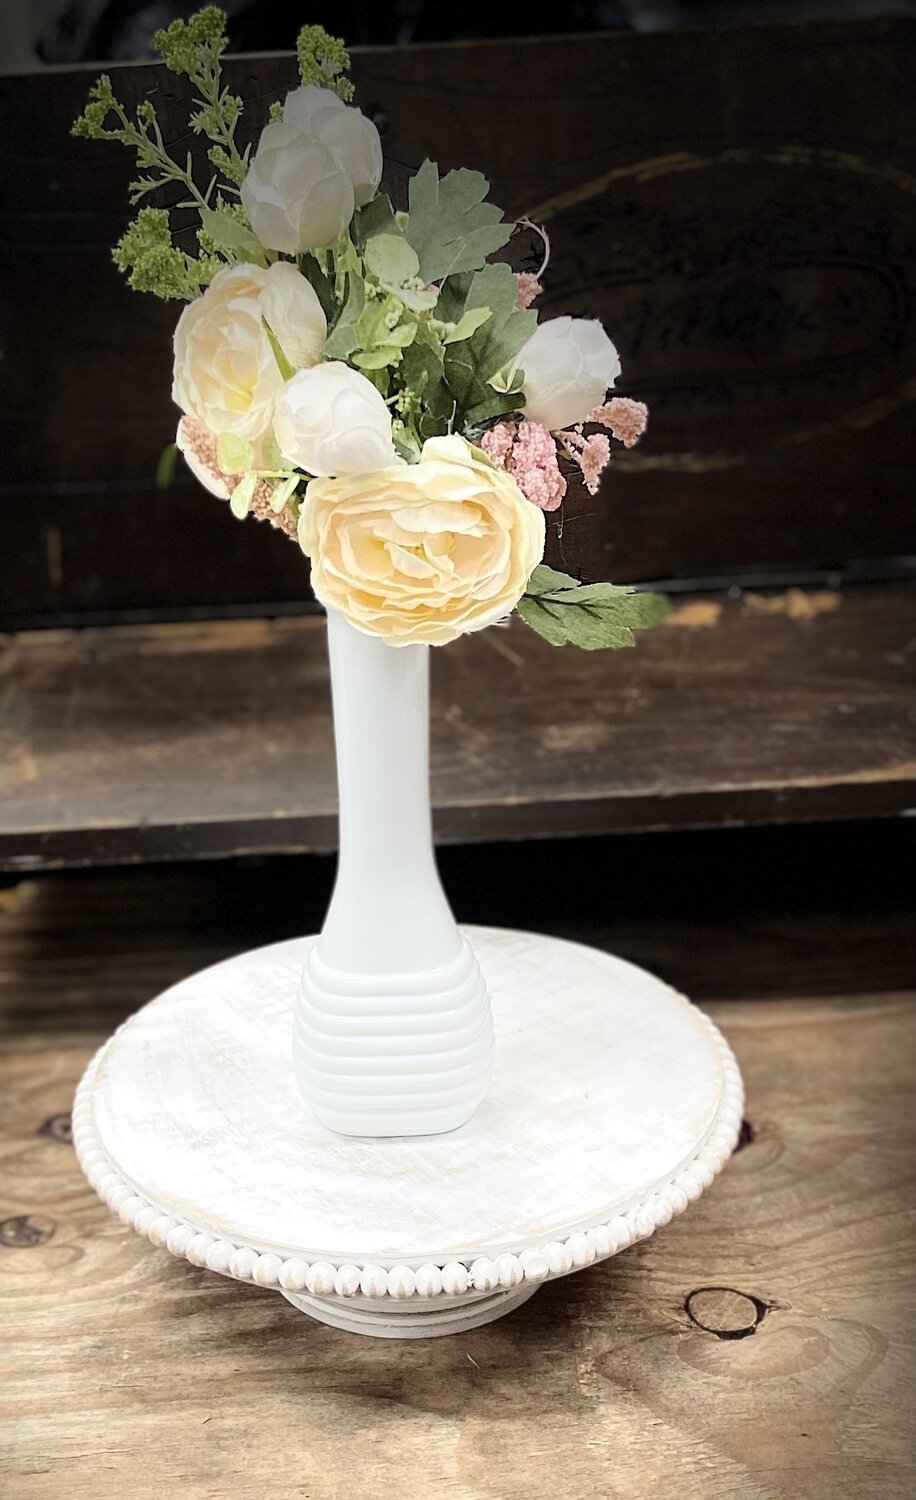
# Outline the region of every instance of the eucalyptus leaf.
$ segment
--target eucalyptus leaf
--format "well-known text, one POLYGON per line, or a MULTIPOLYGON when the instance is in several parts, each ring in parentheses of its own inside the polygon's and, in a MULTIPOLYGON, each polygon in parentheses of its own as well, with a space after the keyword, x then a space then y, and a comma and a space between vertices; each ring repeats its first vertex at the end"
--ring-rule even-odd
POLYGON ((296 474, 291 474, 277 485, 273 491, 270 498, 271 509, 278 514, 283 511, 287 503, 296 490, 300 477, 296 474))
POLYGON ((230 508, 234 516, 241 520, 247 516, 257 482, 257 476, 251 473, 245 475, 234 489, 230 498, 230 508))
POLYGON ((260 439, 260 467, 270 470, 277 470, 286 467, 284 458, 278 443, 272 431, 260 439))
POLYGON ((380 370, 400 363, 402 351, 399 346, 387 345, 368 351, 362 351, 355 353, 352 357, 353 364, 363 371, 380 370))
POLYGON ((408 280, 416 277, 419 271, 419 260, 415 251, 401 234, 378 234, 367 240, 364 251, 365 263, 370 272, 381 282, 400 287, 408 280))
POLYGON ((484 201, 489 185, 481 173, 462 168, 448 173, 440 179, 436 163, 426 160, 411 180, 409 188, 409 214, 405 235, 419 257, 419 274, 425 282, 438 281, 457 272, 482 268, 489 255, 507 243, 514 226, 503 221, 501 210, 484 201))
POLYGON ((468 338, 492 316, 492 310, 488 307, 468 308, 457 322, 452 332, 444 338, 443 343, 447 345, 463 341, 468 338))
POLYGON ((246 439, 230 432, 224 432, 219 435, 217 443, 217 463, 224 474, 243 474, 254 467, 254 450, 252 444, 246 439))
POLYGON ((397 310, 393 297, 365 299, 362 310, 355 323, 356 347, 362 350, 371 350, 375 347, 387 343, 390 332, 387 321, 388 314, 397 310))
POLYGON ((386 340, 387 344, 404 348, 413 343, 417 332, 417 323, 408 321, 399 323, 393 328, 388 330, 386 340))
POLYGON ((387 291, 395 293, 400 301, 413 312, 420 312, 427 311, 435 307, 438 299, 438 294, 435 290, 417 289, 382 282, 387 291))

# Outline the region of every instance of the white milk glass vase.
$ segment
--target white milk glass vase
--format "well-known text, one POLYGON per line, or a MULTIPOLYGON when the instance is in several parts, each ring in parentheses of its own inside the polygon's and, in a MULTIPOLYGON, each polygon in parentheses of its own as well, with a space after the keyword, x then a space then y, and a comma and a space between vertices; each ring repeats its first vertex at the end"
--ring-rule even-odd
POLYGON ((336 883, 322 932, 308 954, 295 1005, 294 1062, 300 1090, 319 1121, 340 1134, 371 1137, 432 1135, 452 1130, 469 1120, 484 1096, 493 1058, 493 1035, 489 996, 474 953, 458 929, 439 880, 432 843, 428 763, 429 721, 429 648, 421 644, 395 648, 355 629, 336 611, 327 612, 340 808, 340 849, 336 883))

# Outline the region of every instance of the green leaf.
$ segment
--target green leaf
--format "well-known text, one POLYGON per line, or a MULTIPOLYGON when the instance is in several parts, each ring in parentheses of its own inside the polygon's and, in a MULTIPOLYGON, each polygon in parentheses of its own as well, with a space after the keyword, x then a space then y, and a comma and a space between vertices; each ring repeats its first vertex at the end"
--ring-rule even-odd
MULTIPOLYGON (((491 264, 475 274, 468 285, 463 315, 477 308, 489 307, 491 314, 468 338, 448 347, 445 354, 445 373, 448 384, 463 414, 492 403, 494 396, 491 377, 510 366, 537 326, 537 314, 532 311, 515 311, 516 282, 512 272, 506 264, 491 264)), ((521 391, 508 409, 523 407, 521 391)), ((452 291, 439 304, 448 307, 453 298, 452 291)), ((475 421, 485 420, 475 412, 475 421)))
POLYGON ((335 296, 333 283, 322 268, 313 254, 307 253, 299 258, 299 267, 301 272, 308 280, 317 294, 329 326, 332 326, 340 310, 335 296))
POLYGON ((230 508, 234 516, 240 520, 245 518, 248 512, 257 482, 257 476, 252 473, 246 475, 235 487, 230 498, 230 508))
POLYGON ((366 242, 364 253, 365 264, 378 281, 400 287, 408 280, 417 276, 419 271, 419 260, 415 251, 401 234, 376 234, 366 242))
POLYGON ((358 210, 353 221, 354 236, 358 247, 363 248, 372 236, 395 234, 400 231, 388 195, 380 194, 358 210))
POLYGON ((443 343, 447 345, 463 341, 468 338, 492 316, 492 310, 488 307, 468 308, 457 322, 452 332, 444 338, 443 343))
POLYGON ((527 590, 517 607, 520 615, 530 627, 554 645, 573 644, 585 649, 614 649, 634 645, 632 630, 648 628, 658 623, 667 614, 668 604, 662 596, 635 592, 632 588, 603 583, 582 585, 568 575, 542 565, 534 571, 527 590))
POLYGON ((346 360, 360 345, 360 339, 355 329, 366 304, 363 280, 351 274, 349 280, 348 296, 335 326, 326 340, 322 350, 322 358, 326 360, 346 360))
POLYGON ((254 467, 254 450, 252 444, 246 439, 229 432, 225 432, 219 435, 217 446, 217 461, 220 469, 226 474, 243 474, 254 467))
POLYGON ((357 340, 357 347, 363 350, 370 350, 387 342, 390 331, 386 321, 389 313, 396 309, 391 297, 366 299, 355 325, 355 333, 357 340))
POLYGON ((520 412, 523 406, 523 400, 520 392, 516 391, 505 395, 493 393, 486 399, 464 413, 464 421, 467 429, 479 429, 490 423, 496 418, 520 412))
POLYGON ((277 485, 273 491, 270 498, 271 509, 278 514, 283 510, 296 489, 299 482, 299 474, 291 474, 277 485))
POLYGON ((203 229, 221 251, 228 251, 235 259, 253 263, 262 267, 267 265, 267 256, 263 247, 253 232, 232 215, 217 209, 200 206, 199 212, 203 229))
POLYGON ((379 391, 383 398, 387 398, 390 379, 390 375, 388 367, 377 369, 368 369, 364 371, 366 377, 379 391))
POLYGON ((272 350, 279 371, 284 381, 288 380, 296 373, 294 367, 287 358, 277 338, 267 320, 262 317, 262 324, 272 350))
POLYGON ((285 460, 272 430, 260 439, 260 467, 269 470, 277 470, 285 468, 285 460))
POLYGON ((393 328, 388 330, 386 341, 388 345, 404 348, 413 343, 416 337, 418 324, 410 321, 404 322, 402 321, 393 328))
POLYGON ((380 284, 388 291, 394 293, 401 302, 413 312, 420 312, 427 311, 435 307, 438 299, 438 292, 399 286, 390 283, 384 282, 380 284))
POLYGON ((352 363, 362 371, 379 370, 398 364, 401 360, 402 352, 401 348, 397 346, 384 346, 368 351, 358 352, 352 356, 352 363))
POLYGON ((415 340, 404 352, 400 369, 404 384, 421 398, 423 408, 417 423, 419 435, 424 438, 447 434, 454 409, 454 400, 445 382, 442 355, 437 343, 435 348, 426 343, 415 340))
POLYGON ((559 590, 576 588, 580 587, 579 581, 572 576, 561 572, 541 563, 535 569, 528 583, 525 594, 535 597, 559 590))
POLYGON ((489 255, 507 243, 514 226, 502 221, 501 210, 484 201, 489 185, 481 173, 462 168, 448 173, 440 180, 437 165, 427 159, 411 180, 409 190, 409 216, 405 234, 419 257, 419 274, 425 282, 438 281, 457 272, 478 269, 484 266, 489 255))
POLYGON ((157 465, 155 479, 156 488, 161 490, 168 489, 173 484, 176 470, 177 459, 179 450, 176 443, 171 443, 164 448, 159 458, 157 465))

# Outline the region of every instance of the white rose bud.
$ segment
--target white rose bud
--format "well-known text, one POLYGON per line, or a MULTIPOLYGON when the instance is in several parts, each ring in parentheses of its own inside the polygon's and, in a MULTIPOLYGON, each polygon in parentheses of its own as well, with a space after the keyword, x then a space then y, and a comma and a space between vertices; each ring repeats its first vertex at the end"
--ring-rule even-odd
POLYGON ((382 395, 364 375, 343 363, 330 361, 299 372, 286 383, 276 403, 274 428, 276 439, 285 458, 311 475, 322 477, 371 472, 400 462, 392 441, 391 417, 382 395))
POLYGON ((241 188, 241 199, 256 235, 266 247, 292 255, 332 245, 348 227, 355 209, 375 195, 382 172, 381 145, 376 127, 357 109, 346 105, 329 90, 312 85, 292 92, 286 99, 283 121, 269 124, 261 134, 258 148, 241 188))
POLYGON ((382 175, 383 163, 379 133, 375 126, 358 108, 346 105, 330 90, 313 85, 293 90, 287 95, 284 106, 284 123, 302 133, 314 135, 330 150, 351 179, 356 207, 360 207, 374 197, 382 175))
POLYGON ((516 366, 524 373, 525 417, 555 431, 584 421, 590 411, 604 402, 607 390, 614 385, 621 368, 616 348, 599 321, 562 316, 541 323, 518 355, 516 366))

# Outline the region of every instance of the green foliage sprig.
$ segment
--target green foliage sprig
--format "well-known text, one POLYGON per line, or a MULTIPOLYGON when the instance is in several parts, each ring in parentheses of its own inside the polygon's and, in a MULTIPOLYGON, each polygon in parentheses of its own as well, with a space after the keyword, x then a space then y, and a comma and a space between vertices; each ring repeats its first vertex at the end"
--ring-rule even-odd
MULTIPOLYGON (((166 144, 152 99, 141 100, 132 118, 114 92, 109 75, 102 75, 91 88, 87 105, 71 129, 74 136, 120 142, 135 152, 138 176, 130 185, 130 200, 134 205, 157 190, 181 188, 183 196, 164 209, 142 209, 112 252, 114 259, 133 287, 165 298, 194 299, 223 266, 245 262, 265 265, 275 257, 259 244, 236 197, 248 170, 250 143, 240 150, 235 134, 243 112, 243 100, 222 83, 221 60, 227 46, 226 16, 218 6, 207 6, 187 21, 177 20, 155 33, 154 44, 168 70, 188 78, 195 93, 189 121, 192 132, 209 140, 207 158, 214 171, 203 187, 196 181, 191 153, 178 161, 166 144), (175 245, 169 210, 193 209, 201 220, 196 235, 201 254, 196 257, 175 245)), ((344 100, 352 97, 353 88, 346 75, 350 60, 342 43, 318 26, 303 27, 297 49, 302 80, 331 88, 344 100)))
POLYGON ((301 28, 297 40, 297 56, 302 86, 314 84, 334 92, 345 102, 350 102, 354 94, 354 86, 347 76, 350 66, 350 56, 342 40, 331 36, 320 25, 306 25, 301 28))
POLYGON ((525 594, 517 605, 518 613, 525 622, 552 645, 572 644, 588 650, 634 646, 633 630, 653 627, 668 614, 668 603, 663 596, 606 583, 582 584, 573 577, 541 564, 535 569, 525 594))

